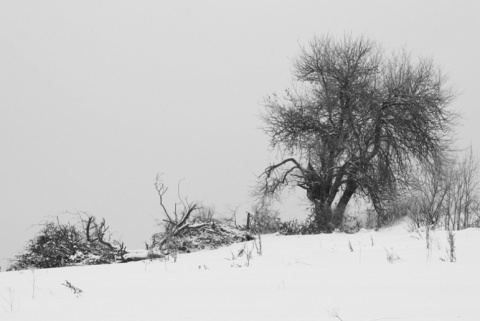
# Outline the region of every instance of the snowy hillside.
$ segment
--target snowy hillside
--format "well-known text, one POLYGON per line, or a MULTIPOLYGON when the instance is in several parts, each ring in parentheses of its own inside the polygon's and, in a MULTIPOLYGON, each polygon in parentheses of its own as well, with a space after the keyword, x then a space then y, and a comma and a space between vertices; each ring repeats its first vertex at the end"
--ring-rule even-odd
POLYGON ((0 273, 0 320, 225 320, 341 320, 346 321, 373 320, 480 320, 480 229, 471 229, 455 232, 456 263, 449 262, 447 235, 445 231, 430 232, 430 252, 426 248, 425 231, 410 232, 406 222, 377 232, 364 230, 352 235, 339 233, 308 236, 288 236, 266 235, 262 237, 262 256, 253 242, 235 244, 227 248, 179 255, 176 261, 145 261, 111 265, 79 267, 0 273))

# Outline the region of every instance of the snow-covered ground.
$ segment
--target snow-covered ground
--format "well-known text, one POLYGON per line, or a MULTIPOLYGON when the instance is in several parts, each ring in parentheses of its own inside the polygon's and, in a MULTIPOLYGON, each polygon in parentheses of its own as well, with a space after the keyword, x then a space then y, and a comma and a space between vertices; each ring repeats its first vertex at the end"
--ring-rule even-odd
POLYGON ((0 320, 249 320, 340 320, 347 321, 370 320, 480 320, 480 228, 455 232, 457 263, 448 262, 446 231, 431 232, 431 251, 426 250, 425 231, 409 232, 408 224, 404 222, 377 232, 364 230, 352 235, 338 233, 309 236, 286 236, 266 235, 262 237, 262 256, 258 254, 253 242, 237 244, 216 250, 179 255, 177 259, 149 261, 110 265, 77 267, 0 273, 0 320), (74 290, 65 286, 66 281, 83 292, 76 296, 74 290), (389 254, 397 260, 388 261, 389 254), (251 259, 246 258, 249 251, 252 255, 251 259))

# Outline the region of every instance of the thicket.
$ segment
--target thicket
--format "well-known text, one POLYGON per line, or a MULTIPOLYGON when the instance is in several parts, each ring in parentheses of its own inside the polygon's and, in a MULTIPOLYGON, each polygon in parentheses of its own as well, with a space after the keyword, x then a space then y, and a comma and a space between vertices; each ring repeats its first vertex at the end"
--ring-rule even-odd
POLYGON ((241 242, 252 239, 251 235, 237 226, 230 226, 221 222, 221 220, 214 218, 215 208, 211 206, 203 206, 198 202, 191 202, 185 197, 181 197, 180 186, 181 180, 177 187, 177 201, 171 210, 168 208, 165 201, 166 194, 169 189, 164 183, 160 173, 156 178, 154 186, 159 198, 159 203, 164 215, 163 219, 158 221, 160 231, 152 235, 150 244, 147 244, 147 248, 153 256, 158 257, 171 256, 176 257, 177 253, 182 252, 190 252, 205 249, 212 249, 238 242, 241 242))
POLYGON ((40 230, 33 238, 28 241, 24 251, 16 256, 13 260, 9 270, 20 270, 34 268, 49 268, 62 267, 76 265, 83 265, 106 264, 111 263, 122 257, 125 252, 125 245, 117 241, 111 241, 108 232, 109 228, 106 224, 105 220, 98 221, 94 216, 87 215, 86 213, 77 213, 79 219, 76 224, 69 223, 60 223, 59 220, 43 223, 40 230))
POLYGON ((402 196, 403 206, 397 208, 412 219, 416 227, 427 226, 431 228, 443 228, 449 230, 459 230, 467 228, 480 226, 480 188, 479 163, 471 148, 459 156, 446 158, 432 166, 418 166, 409 179, 409 188, 402 196))

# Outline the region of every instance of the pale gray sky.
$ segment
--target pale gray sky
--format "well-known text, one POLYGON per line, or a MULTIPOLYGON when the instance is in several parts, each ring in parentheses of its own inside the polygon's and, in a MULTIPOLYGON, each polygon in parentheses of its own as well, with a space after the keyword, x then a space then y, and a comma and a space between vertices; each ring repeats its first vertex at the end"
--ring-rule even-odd
MULTIPOLYGON (((49 0, 35 1, 1 0, 0 9, 0 265, 19 251, 36 230, 30 226, 68 210, 80 210, 107 219, 116 237, 123 239, 129 247, 141 247, 155 230, 154 219, 159 217, 160 211, 153 184, 156 173, 163 172, 172 192, 169 196, 173 202, 176 182, 183 177, 182 192, 191 199, 214 205, 220 213, 225 212, 228 206, 249 205, 249 186, 253 185, 255 178, 276 156, 268 150, 268 140, 259 128, 262 97, 275 91, 280 92, 290 84, 291 60, 313 36, 328 33, 338 37, 346 33, 369 36, 390 49, 405 47, 416 55, 430 56, 449 74, 451 83, 461 94, 452 106, 466 117, 459 129, 460 144, 472 143, 478 149, 477 129, 480 123, 480 107, 476 95, 479 91, 480 58, 480 6, 478 1, 208 1, 73 1, 49 0)), ((295 217, 294 210, 289 210, 285 217, 295 217)))

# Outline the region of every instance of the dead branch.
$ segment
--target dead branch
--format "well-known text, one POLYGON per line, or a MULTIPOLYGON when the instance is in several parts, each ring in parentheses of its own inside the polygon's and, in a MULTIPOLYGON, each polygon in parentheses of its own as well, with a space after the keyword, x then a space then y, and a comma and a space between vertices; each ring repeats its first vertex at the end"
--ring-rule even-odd
POLYGON ((168 187, 165 186, 161 178, 161 174, 157 174, 156 179, 154 184, 155 186, 155 188, 159 196, 159 201, 160 205, 162 208, 169 221, 173 221, 166 208, 163 203, 163 198, 164 194, 168 191, 168 187))
POLYGON ((167 218, 163 220, 165 223, 165 231, 160 239, 154 236, 152 239, 152 246, 156 246, 161 250, 169 240, 179 236, 189 230, 202 228, 211 224, 211 222, 195 224, 194 220, 191 222, 189 221, 193 213, 201 207, 196 203, 190 203, 187 198, 182 198, 180 191, 180 184, 183 179, 178 182, 177 187, 177 195, 181 203, 176 203, 173 211, 174 218, 169 214, 164 203, 164 196, 168 189, 161 180, 160 173, 156 178, 155 185, 159 198, 160 205, 167 218), (181 205, 181 209, 177 209, 177 205, 181 205))

